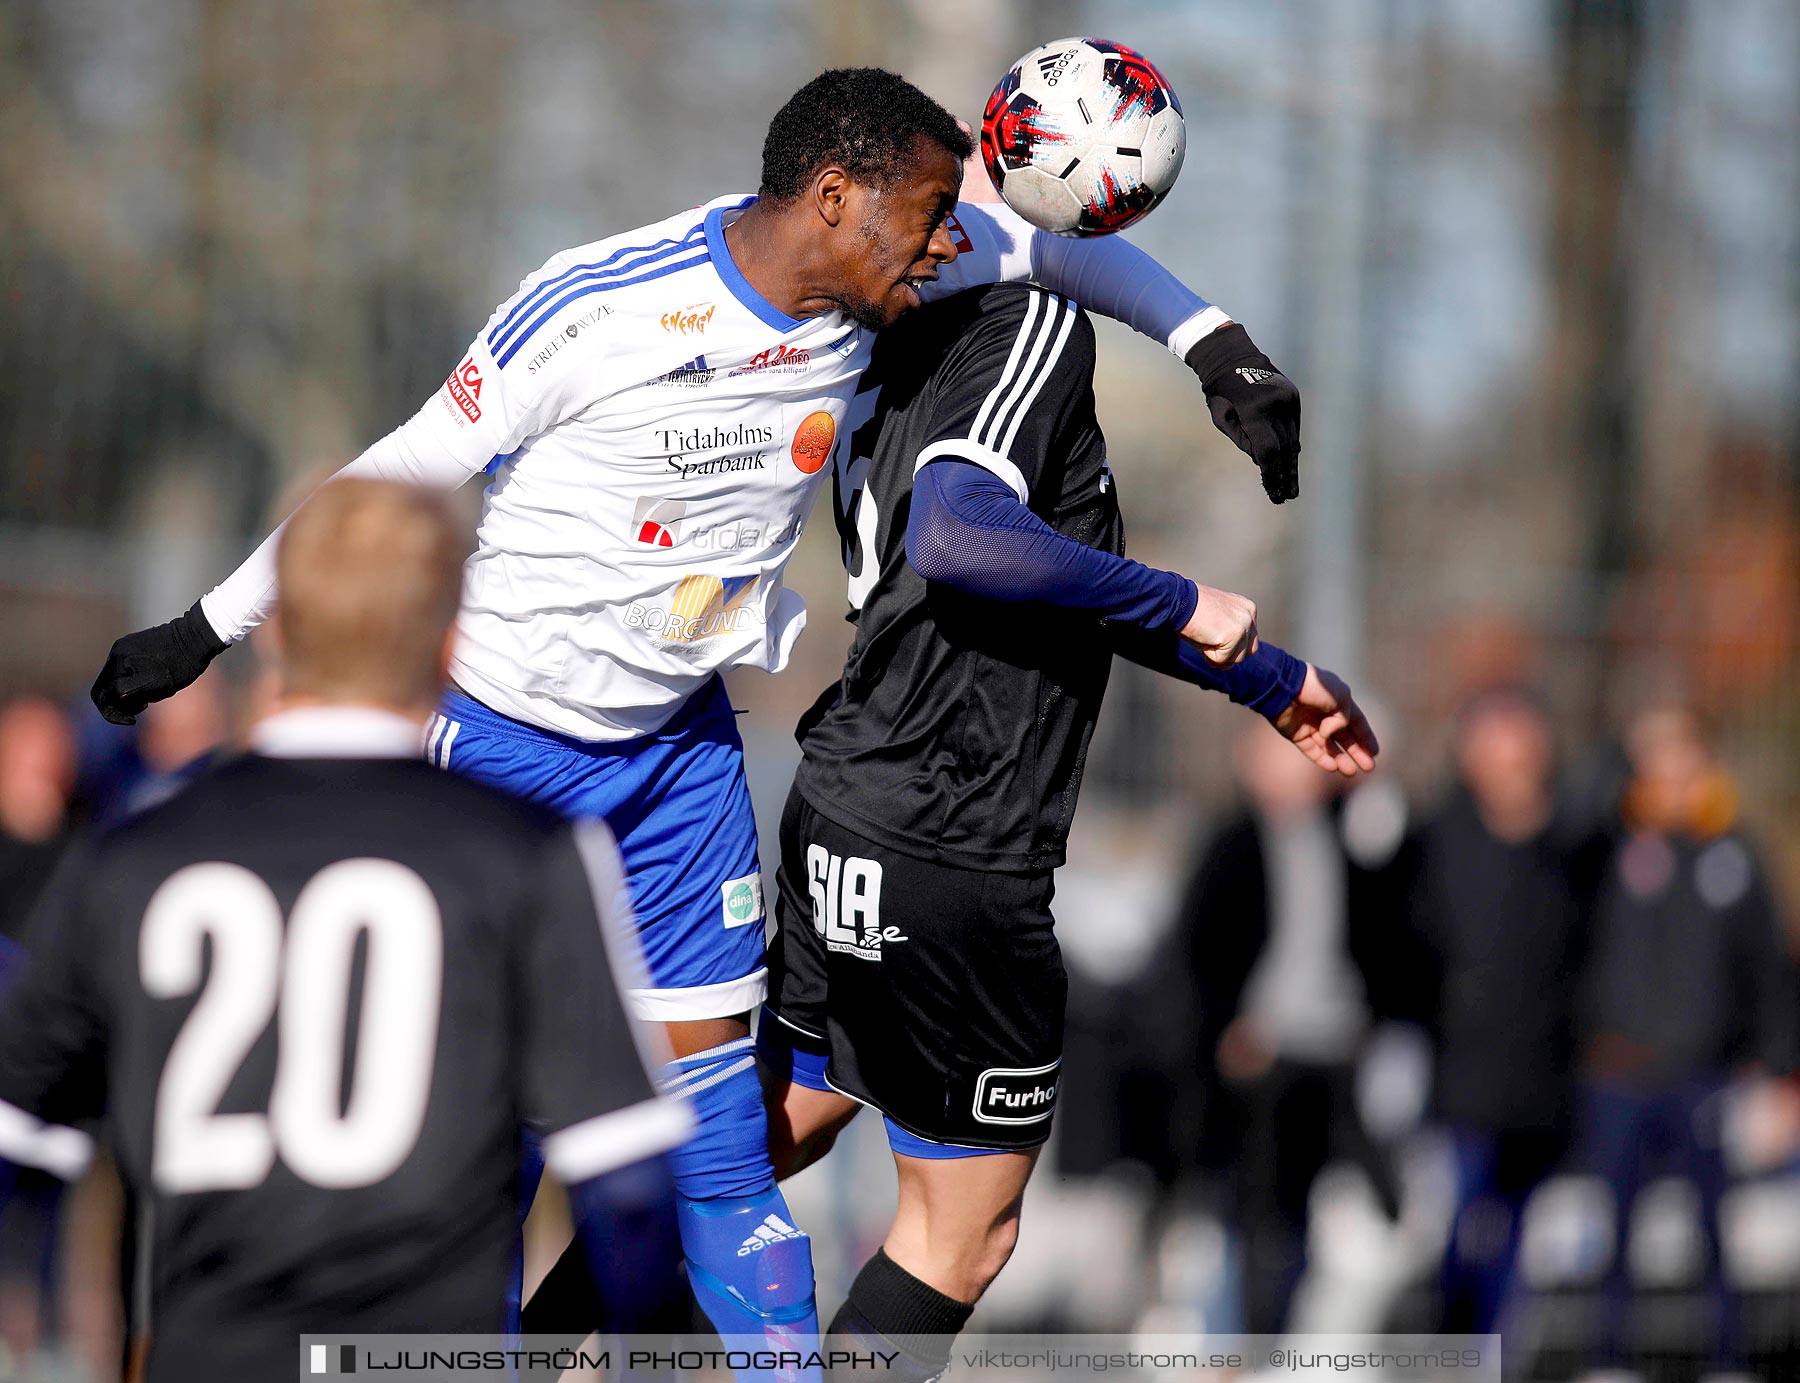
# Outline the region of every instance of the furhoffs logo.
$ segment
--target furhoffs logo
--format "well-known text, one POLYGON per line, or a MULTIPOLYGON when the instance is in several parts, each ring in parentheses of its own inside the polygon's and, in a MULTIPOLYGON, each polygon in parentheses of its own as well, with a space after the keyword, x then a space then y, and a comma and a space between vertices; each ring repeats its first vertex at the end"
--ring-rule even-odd
POLYGON ((973 1110, 976 1120, 987 1124, 1018 1125, 1047 1121, 1052 1117, 1058 1086, 1058 1061, 1038 1068, 991 1068, 982 1072, 977 1082, 973 1110))

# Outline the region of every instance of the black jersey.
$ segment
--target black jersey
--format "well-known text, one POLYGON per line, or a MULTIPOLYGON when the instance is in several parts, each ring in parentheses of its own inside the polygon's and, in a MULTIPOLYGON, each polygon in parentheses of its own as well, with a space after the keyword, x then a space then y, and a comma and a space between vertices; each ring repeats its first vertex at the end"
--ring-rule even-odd
POLYGON ((0 1009, 0 1134, 22 1135, 28 1118, 66 1125, 100 1118, 123 1174, 151 1208, 151 1380, 295 1378, 300 1332, 500 1331, 516 1226, 520 1126, 544 1131, 549 1167, 570 1182, 667 1150, 689 1130, 686 1104, 655 1097, 617 981, 638 984, 616 852, 602 826, 570 827, 545 811, 415 759, 250 757, 223 766, 167 804, 76 850, 33 922, 27 970, 0 1009))
POLYGON ((1111 648, 1100 619, 1065 609, 983 599, 922 579, 907 562, 904 546, 914 470, 938 456, 955 456, 983 465, 1007 481, 1035 513, 1065 536, 1118 555, 1124 552, 1122 525, 1092 398, 1093 330, 1084 312, 1057 295, 1025 285, 994 285, 967 291, 909 315, 880 335, 850 418, 858 419, 836 476, 836 499, 857 633, 843 675, 801 723, 797 787, 820 813, 897 851, 966 867, 1034 871, 1061 864, 1085 755, 1109 673, 1111 648))

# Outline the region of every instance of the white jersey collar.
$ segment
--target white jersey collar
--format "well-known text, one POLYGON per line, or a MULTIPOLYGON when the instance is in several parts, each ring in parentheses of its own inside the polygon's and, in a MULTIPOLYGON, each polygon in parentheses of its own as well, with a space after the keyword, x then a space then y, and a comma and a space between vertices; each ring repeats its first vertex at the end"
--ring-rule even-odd
POLYGON ((419 758, 424 734, 423 724, 394 712, 359 706, 322 706, 298 708, 280 712, 259 723, 251 733, 251 749, 260 755, 283 758, 419 758))
POLYGON ((741 305, 767 325, 784 334, 798 329, 802 323, 769 303, 748 281, 735 263, 725 237, 726 216, 730 215, 733 221, 758 198, 751 195, 735 206, 714 205, 704 217, 704 233, 714 271, 741 305))

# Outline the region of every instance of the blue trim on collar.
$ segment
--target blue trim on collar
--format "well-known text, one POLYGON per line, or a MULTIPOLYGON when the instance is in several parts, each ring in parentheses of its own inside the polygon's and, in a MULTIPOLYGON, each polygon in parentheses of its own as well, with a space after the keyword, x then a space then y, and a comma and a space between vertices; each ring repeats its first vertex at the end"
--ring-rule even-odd
POLYGON ((711 252, 716 273, 741 304, 769 326, 785 334, 801 326, 801 322, 776 309, 747 281, 733 260, 725 238, 723 217, 726 212, 745 209, 757 200, 753 195, 734 207, 714 207, 705 217, 705 238, 711 252))

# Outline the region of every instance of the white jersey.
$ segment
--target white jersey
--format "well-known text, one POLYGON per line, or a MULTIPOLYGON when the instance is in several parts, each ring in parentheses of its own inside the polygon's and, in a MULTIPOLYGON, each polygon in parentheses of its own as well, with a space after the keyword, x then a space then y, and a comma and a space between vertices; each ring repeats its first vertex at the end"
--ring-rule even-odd
MULTIPOLYGON (((476 550, 468 561, 451 674, 460 687, 507 717, 587 741, 620 741, 653 732, 718 671, 738 666, 782 669, 806 619, 802 600, 782 585, 783 571, 845 431, 846 416, 874 336, 839 312, 796 321, 765 301, 733 264, 723 231, 755 198, 734 197, 555 256, 497 310, 438 392, 415 416, 340 473, 450 485, 491 472, 476 550)), ((942 268, 932 298, 990 281, 1034 278, 1155 335, 1179 354, 1226 319, 1124 241, 1063 241, 1034 230, 1003 207, 963 205, 948 227, 960 256, 942 268)), ((204 612, 223 638, 241 638, 274 604, 274 538, 203 601, 204 612)))

